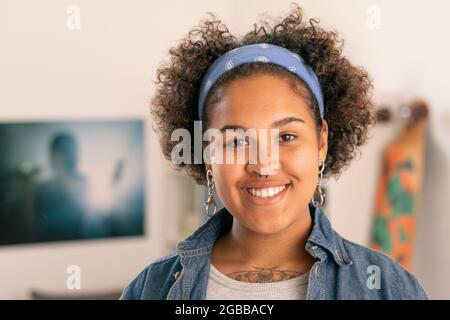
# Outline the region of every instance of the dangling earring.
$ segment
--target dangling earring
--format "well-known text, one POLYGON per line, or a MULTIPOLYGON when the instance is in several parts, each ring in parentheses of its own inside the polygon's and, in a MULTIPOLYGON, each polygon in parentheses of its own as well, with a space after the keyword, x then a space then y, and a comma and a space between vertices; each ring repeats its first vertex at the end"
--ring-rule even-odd
POLYGON ((317 187, 311 200, 314 207, 322 207, 323 205, 325 194, 322 189, 322 182, 323 172, 325 168, 325 164, 323 160, 318 160, 320 161, 319 174, 319 181, 318 179, 317 187), (317 190, 320 196, 320 200, 318 203, 315 199, 315 197, 317 190))
POLYGON ((208 169, 206 174, 207 180, 208 198, 206 202, 204 203, 206 214, 210 217, 212 217, 216 212, 216 208, 217 210, 215 199, 213 193, 215 186, 212 173, 212 170, 208 169), (210 208, 213 208, 212 213, 210 209, 210 208))

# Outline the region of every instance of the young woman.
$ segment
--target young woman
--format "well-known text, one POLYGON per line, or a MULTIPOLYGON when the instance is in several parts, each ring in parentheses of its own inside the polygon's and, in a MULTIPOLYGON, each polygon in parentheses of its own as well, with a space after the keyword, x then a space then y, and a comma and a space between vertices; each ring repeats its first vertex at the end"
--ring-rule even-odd
MULTIPOLYGON (((123 292, 121 299, 426 299, 426 294, 413 276, 385 255, 345 240, 333 230, 323 210, 322 179, 338 175, 350 163, 359 147, 366 142, 369 127, 375 123, 370 92, 373 84, 364 70, 353 65, 341 52, 342 45, 336 34, 322 29, 314 19, 304 23, 302 9, 296 6, 287 16, 278 21, 265 21, 239 39, 232 35, 224 25, 213 16, 191 31, 181 43, 170 50, 171 62, 158 69, 158 89, 152 103, 152 114, 158 127, 163 151, 167 159, 172 159, 172 152, 176 143, 170 139, 175 129, 185 129, 194 137, 195 121, 202 121, 202 130, 217 129, 223 134, 222 144, 215 144, 225 154, 232 151, 245 157, 243 162, 207 161, 176 164, 199 184, 207 185, 210 196, 205 208, 211 217, 190 236, 178 244, 176 252, 151 263, 123 292), (251 143, 267 140, 265 133, 275 128, 277 148, 268 148, 267 158, 276 158, 276 162, 250 161, 251 143), (214 189, 225 207, 215 213, 214 189), (257 132, 257 136, 242 135, 251 128, 257 132)), ((196 158, 194 143, 192 138, 192 157, 196 158)))

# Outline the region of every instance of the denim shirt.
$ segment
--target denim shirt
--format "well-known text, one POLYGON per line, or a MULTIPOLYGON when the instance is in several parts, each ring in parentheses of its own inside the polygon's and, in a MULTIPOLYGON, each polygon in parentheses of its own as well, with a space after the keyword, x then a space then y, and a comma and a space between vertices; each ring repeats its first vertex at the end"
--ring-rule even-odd
MULTIPOLYGON (((310 205, 310 210, 313 222, 313 228, 305 246, 306 251, 317 259, 311 269, 306 299, 427 299, 426 294, 414 276, 384 254, 351 242, 341 237, 337 232, 333 230, 322 208, 315 208, 310 205)), ((224 233, 230 230, 233 218, 226 208, 223 208, 206 221, 186 239, 178 243, 176 251, 151 263, 124 289, 120 299, 130 299, 187 300, 191 299, 204 300, 206 295, 213 243, 224 233)))

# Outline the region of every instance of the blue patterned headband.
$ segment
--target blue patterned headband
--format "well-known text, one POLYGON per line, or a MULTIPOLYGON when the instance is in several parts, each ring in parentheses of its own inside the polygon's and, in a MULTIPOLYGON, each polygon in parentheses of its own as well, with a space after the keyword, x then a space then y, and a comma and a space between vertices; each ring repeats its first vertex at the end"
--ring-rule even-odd
POLYGON ((300 56, 283 47, 264 43, 248 45, 236 48, 219 57, 208 69, 202 80, 199 93, 198 114, 200 120, 202 119, 205 101, 211 89, 220 76, 233 68, 246 63, 259 62, 272 63, 283 67, 292 72, 305 82, 315 97, 319 107, 321 117, 323 118, 324 114, 324 105, 323 98, 318 78, 310 66, 306 64, 300 56))

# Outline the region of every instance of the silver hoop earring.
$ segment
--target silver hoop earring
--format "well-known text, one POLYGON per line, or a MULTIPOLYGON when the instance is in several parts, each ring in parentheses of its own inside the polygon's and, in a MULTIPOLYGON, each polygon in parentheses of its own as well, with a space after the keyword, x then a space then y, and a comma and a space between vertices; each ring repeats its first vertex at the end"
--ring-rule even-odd
POLYGON ((206 202, 204 203, 206 214, 210 217, 212 217, 216 212, 217 207, 216 204, 213 192, 215 188, 215 185, 212 173, 212 170, 208 169, 206 174, 207 182, 208 197, 206 202), (212 207, 212 211, 211 213, 211 209, 212 207))
POLYGON ((319 170, 319 178, 316 189, 313 196, 311 201, 314 207, 322 207, 324 202, 325 194, 322 189, 322 184, 323 172, 325 168, 325 164, 323 160, 318 160, 320 161, 319 170), (317 192, 319 195, 319 201, 316 201, 315 196, 317 192))

